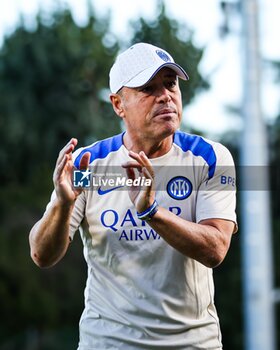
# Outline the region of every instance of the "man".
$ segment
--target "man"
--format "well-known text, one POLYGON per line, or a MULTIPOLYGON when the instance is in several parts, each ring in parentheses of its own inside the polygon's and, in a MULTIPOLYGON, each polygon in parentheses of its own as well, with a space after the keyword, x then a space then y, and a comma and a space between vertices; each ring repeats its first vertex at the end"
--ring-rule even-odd
POLYGON ((230 154, 224 146, 195 135, 189 135, 178 130, 182 116, 182 105, 178 77, 188 81, 187 74, 166 51, 149 44, 138 43, 119 55, 110 72, 111 101, 115 112, 124 121, 126 132, 78 150, 72 155, 78 141, 72 138, 59 154, 53 177, 55 190, 43 218, 32 228, 30 235, 31 255, 36 264, 42 267, 52 266, 63 257, 76 230, 80 227, 88 269, 88 279, 85 292, 85 309, 81 317, 79 350, 104 349, 222 349, 219 323, 213 300, 214 292, 212 268, 221 263, 229 248, 232 233, 236 231, 234 174, 233 162, 230 154), (73 169, 87 170, 80 179, 86 178, 91 170, 93 177, 102 174, 95 188, 87 190, 73 184, 73 169), (108 187, 105 176, 115 168, 126 181, 117 180, 108 187))

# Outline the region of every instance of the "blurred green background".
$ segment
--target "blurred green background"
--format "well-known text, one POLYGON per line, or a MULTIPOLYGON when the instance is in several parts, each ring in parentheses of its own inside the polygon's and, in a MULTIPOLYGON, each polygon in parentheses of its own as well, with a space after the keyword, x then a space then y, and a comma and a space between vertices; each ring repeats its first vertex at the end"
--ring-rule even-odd
MULTIPOLYGON (((81 242, 77 234, 66 256, 57 266, 47 270, 40 270, 32 261, 29 255, 28 235, 32 226, 41 216, 49 199, 53 187, 52 174, 58 152, 71 137, 77 137, 81 146, 120 132, 122 126, 112 110, 108 97, 108 72, 118 51, 140 41, 150 42, 169 51, 178 63, 184 66, 187 61, 191 80, 186 84, 181 84, 184 105, 189 104, 197 93, 209 88, 209 81, 199 73, 198 67, 203 55, 203 49, 195 46, 190 29, 168 17, 163 4, 159 2, 158 16, 153 22, 140 17, 131 23, 132 39, 127 42, 116 37, 109 29, 110 17, 98 18, 89 5, 87 25, 77 26, 68 7, 61 7, 46 19, 39 11, 36 21, 36 27, 32 30, 26 28, 22 21, 15 31, 6 36, 0 50, 0 199, 0 214, 1 218, 0 235, 0 350, 47 350, 76 349, 78 340, 78 323, 83 307, 83 293, 86 277, 86 265, 83 259, 81 242)), ((243 329, 240 242, 241 227, 238 234, 233 237, 232 246, 223 264, 214 271, 216 287, 216 302, 221 322, 225 350, 239 350, 243 348, 243 329)), ((280 285, 280 257, 278 253, 280 246, 279 192, 271 191, 272 202, 275 285, 280 285)), ((270 163, 276 170, 280 159, 280 115, 268 128, 270 145, 270 163)), ((221 141, 228 146, 239 164, 238 134, 229 132, 221 137, 221 141)), ((272 176, 271 187, 276 190, 279 186, 277 176, 272 176)), ((270 62, 271 66, 280 74, 280 62, 270 62)), ((186 124, 181 129, 198 133, 200 130, 190 130, 186 124)), ((280 349, 280 335, 278 326, 278 348, 280 349)), ((277 310, 278 321, 280 312, 278 303, 277 310)))

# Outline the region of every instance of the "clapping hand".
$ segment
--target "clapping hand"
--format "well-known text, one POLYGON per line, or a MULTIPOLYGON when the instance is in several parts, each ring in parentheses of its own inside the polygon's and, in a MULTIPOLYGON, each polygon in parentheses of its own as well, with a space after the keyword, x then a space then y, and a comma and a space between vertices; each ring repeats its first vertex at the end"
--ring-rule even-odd
POLYGON ((143 151, 136 153, 132 151, 129 151, 129 156, 134 160, 129 161, 122 165, 126 170, 127 175, 129 179, 134 180, 139 176, 143 176, 147 179, 150 179, 150 185, 138 186, 131 186, 129 189, 129 196, 135 207, 138 212, 143 212, 152 205, 155 199, 154 180, 154 170, 152 165, 150 161, 146 155, 143 151), (136 171, 140 172, 137 175, 136 171))
MULTIPOLYGON (((76 146, 78 142, 76 138, 72 138, 65 146, 60 152, 57 160, 53 176, 53 180, 56 193, 58 200, 64 205, 72 205, 76 199, 83 189, 81 188, 74 188, 73 186, 72 179, 74 166, 72 156, 73 151, 76 146)), ((84 170, 88 168, 90 159, 90 152, 85 152, 80 160, 79 169, 84 170)))

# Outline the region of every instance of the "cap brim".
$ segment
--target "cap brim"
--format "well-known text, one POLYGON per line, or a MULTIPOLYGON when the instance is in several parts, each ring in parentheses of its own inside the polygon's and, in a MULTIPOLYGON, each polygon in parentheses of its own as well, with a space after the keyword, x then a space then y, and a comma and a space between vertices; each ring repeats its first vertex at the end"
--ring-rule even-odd
POLYGON ((172 69, 177 75, 179 77, 184 80, 189 80, 189 78, 187 74, 183 68, 179 65, 175 63, 171 62, 169 62, 163 64, 159 66, 157 65, 149 68, 143 71, 129 81, 124 86, 133 88, 140 87, 148 83, 162 68, 167 67, 172 69))

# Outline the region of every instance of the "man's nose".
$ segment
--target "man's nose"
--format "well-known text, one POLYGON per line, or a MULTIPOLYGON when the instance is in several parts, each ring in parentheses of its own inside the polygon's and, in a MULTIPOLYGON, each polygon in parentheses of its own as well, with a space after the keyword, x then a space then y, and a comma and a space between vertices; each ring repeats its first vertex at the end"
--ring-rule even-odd
POLYGON ((171 99, 170 92, 167 88, 163 86, 163 87, 160 88, 158 92, 158 101, 161 102, 165 103, 170 101, 171 99))

